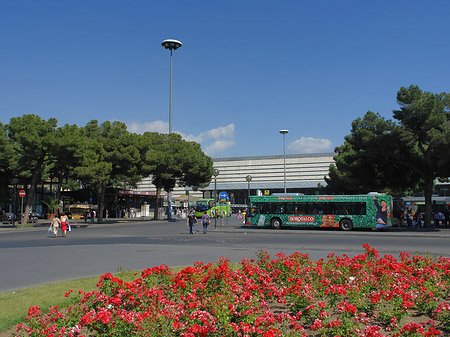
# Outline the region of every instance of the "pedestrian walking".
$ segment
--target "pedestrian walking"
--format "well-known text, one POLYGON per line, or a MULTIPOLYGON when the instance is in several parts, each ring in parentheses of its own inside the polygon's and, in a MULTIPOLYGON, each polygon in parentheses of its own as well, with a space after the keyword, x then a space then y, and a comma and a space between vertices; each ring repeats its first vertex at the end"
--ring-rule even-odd
POLYGON ((66 239, 67 231, 69 228, 69 223, 67 215, 63 212, 60 219, 62 232, 62 236, 66 239))
POLYGON ((433 221, 434 219, 433 226, 435 228, 439 228, 439 221, 440 219, 439 212, 433 212, 433 221))
POLYGON ((190 213, 188 216, 187 221, 187 225, 189 226, 189 230, 190 234, 194 234, 195 232, 195 223, 197 223, 197 220, 195 216, 195 213, 192 209, 190 213))
POLYGON ((207 213, 207 211, 204 211, 204 213, 202 217, 203 233, 204 234, 208 233, 207 232, 207 228, 210 223, 210 219, 207 213))
POLYGON ((52 220, 50 225, 50 229, 51 227, 53 233, 53 237, 57 237, 58 230, 60 226, 60 220, 59 218, 55 216, 52 220))

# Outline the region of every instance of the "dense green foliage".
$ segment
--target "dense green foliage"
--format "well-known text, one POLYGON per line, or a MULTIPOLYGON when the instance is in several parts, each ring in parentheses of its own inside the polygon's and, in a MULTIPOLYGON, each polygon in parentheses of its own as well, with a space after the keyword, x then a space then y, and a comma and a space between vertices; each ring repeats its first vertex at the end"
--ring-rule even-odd
POLYGON ((386 120, 379 115, 369 111, 362 119, 353 120, 351 134, 345 137, 345 144, 336 148, 335 164, 330 167, 329 176, 326 180, 328 184, 328 192, 340 194, 345 193, 366 193, 372 191, 396 192, 414 189, 420 186, 424 190, 426 206, 425 217, 425 225, 430 226, 432 208, 431 197, 434 180, 439 177, 448 177, 450 173, 450 94, 446 93, 435 94, 421 91, 417 86, 412 85, 408 88, 402 87, 397 94, 397 99, 400 109, 393 111, 393 116, 396 121, 386 120))
MULTIPOLYGON (((162 188, 170 192, 177 183, 182 186, 201 186, 209 184, 212 171, 212 160, 202 152, 199 144, 185 141, 177 134, 146 133, 142 135, 130 133, 124 123, 107 121, 99 125, 97 120, 92 120, 83 127, 72 125, 57 126, 57 119, 52 118, 46 121, 35 115, 26 115, 12 119, 8 125, 0 125, 0 188, 5 196, 11 195, 9 189, 13 177, 18 178, 20 185, 28 186, 24 215, 28 214, 34 201, 36 185, 49 178, 55 179, 58 183, 56 200, 60 200, 60 192, 63 186, 78 186, 98 192, 99 208, 99 221, 102 221, 106 189, 123 189, 136 186, 143 176, 152 176, 159 195, 162 188)), ((9 203, 11 199, 0 200, 4 204, 9 203)))
MULTIPOLYGON (((142 155, 142 163, 141 168, 144 176, 152 175, 152 183, 157 187, 157 203, 162 190, 171 191, 177 182, 181 186, 191 186, 196 187, 208 185, 212 175, 213 163, 211 158, 207 156, 202 152, 199 144, 194 142, 188 142, 182 139, 180 135, 172 133, 170 134, 161 134, 153 132, 146 132, 139 138, 138 147, 142 155)), ((155 219, 159 218, 155 207, 155 219)))

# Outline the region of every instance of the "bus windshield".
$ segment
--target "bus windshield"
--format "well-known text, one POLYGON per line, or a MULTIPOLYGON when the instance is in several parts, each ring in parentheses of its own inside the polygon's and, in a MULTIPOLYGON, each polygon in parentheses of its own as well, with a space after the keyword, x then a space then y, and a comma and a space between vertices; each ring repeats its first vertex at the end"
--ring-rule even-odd
POLYGON ((196 207, 196 211, 201 211, 199 212, 207 211, 209 209, 208 205, 208 201, 206 200, 199 200, 198 202, 197 200, 196 207))
POLYGON ((205 211, 206 211, 209 216, 212 217, 216 216, 220 217, 231 216, 230 202, 220 203, 215 204, 214 199, 201 199, 196 202, 195 211, 195 217, 201 218, 205 211))

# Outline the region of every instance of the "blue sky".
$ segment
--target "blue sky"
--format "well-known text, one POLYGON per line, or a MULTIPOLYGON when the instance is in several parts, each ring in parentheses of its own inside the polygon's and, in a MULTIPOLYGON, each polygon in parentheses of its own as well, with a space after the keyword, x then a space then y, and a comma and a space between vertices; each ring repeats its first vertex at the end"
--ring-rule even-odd
POLYGON ((371 110, 391 119, 393 110, 397 109, 396 94, 400 87, 415 84, 423 90, 433 92, 449 92, 450 64, 449 24, 450 0, 419 1, 411 0, 370 1, 356 0, 236 1, 144 1, 6 0, 0 2, 0 121, 7 124, 11 118, 27 114, 36 114, 45 119, 55 117, 60 125, 68 123, 82 126, 93 119, 125 122, 131 132, 155 131, 168 133, 170 53, 160 45, 167 38, 179 39, 184 45, 173 55, 173 131, 200 143, 207 154, 213 157, 221 157, 283 154, 283 144, 279 129, 289 129, 286 139, 287 153, 330 152, 343 143, 353 120, 371 110))

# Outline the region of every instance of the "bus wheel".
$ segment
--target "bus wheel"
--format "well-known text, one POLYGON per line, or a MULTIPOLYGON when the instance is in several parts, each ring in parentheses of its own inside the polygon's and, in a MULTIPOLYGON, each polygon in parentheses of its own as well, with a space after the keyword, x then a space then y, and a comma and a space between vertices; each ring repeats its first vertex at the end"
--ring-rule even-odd
POLYGON ((345 231, 349 231, 352 230, 353 226, 353 224, 351 220, 347 219, 344 219, 340 221, 339 225, 341 230, 345 231))
POLYGON ((281 227, 282 223, 280 219, 278 218, 273 218, 271 221, 271 227, 274 229, 279 229, 281 227))

